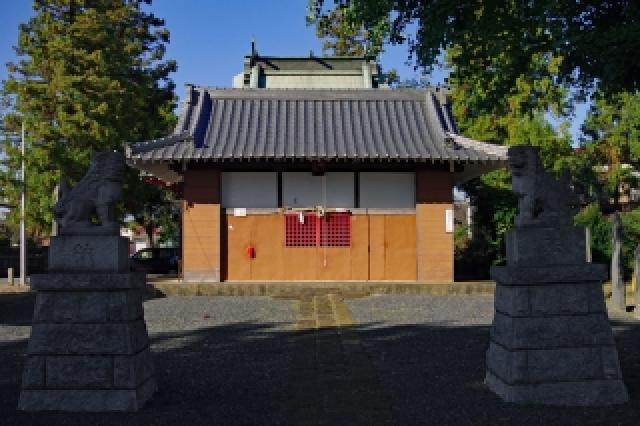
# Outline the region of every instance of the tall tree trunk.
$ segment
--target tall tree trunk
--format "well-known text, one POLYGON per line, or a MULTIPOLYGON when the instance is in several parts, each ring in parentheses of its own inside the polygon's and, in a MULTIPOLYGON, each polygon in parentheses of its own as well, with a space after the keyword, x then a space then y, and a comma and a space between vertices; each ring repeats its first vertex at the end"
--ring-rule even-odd
POLYGON ((154 227, 154 223, 152 222, 148 222, 144 227, 149 243, 149 247, 154 248, 155 246, 155 242, 153 236, 154 227))

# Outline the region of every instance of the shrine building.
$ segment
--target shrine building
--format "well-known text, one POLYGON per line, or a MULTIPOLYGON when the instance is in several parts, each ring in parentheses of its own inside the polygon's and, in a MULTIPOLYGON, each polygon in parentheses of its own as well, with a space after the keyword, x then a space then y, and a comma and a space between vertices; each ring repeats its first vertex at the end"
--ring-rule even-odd
POLYGON ((182 183, 182 273, 185 281, 387 281, 452 282, 454 278, 453 209, 453 186, 506 165, 506 148, 459 136, 451 111, 450 102, 444 89, 393 89, 378 87, 379 69, 373 61, 362 57, 260 57, 255 51, 244 60, 244 70, 233 79, 233 88, 214 88, 187 84, 183 107, 174 132, 163 138, 127 146, 127 163, 168 183, 182 183))

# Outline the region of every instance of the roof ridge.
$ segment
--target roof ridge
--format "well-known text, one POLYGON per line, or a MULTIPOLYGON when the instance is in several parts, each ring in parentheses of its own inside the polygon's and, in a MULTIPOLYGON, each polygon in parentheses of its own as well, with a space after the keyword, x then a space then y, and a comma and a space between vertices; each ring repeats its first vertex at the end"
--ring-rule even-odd
POLYGON ((278 91, 285 92, 289 91, 292 92, 298 91, 305 92, 385 92, 383 93, 392 92, 437 92, 446 88, 436 86, 420 88, 403 87, 393 88, 367 88, 363 87, 345 88, 319 88, 301 87, 289 88, 285 87, 279 88, 254 88, 244 87, 240 88, 236 87, 200 85, 191 83, 187 84, 195 89, 201 89, 219 91, 257 92, 274 92, 278 91))
POLYGON ((308 100, 400 100, 425 102, 428 94, 435 94, 435 91, 428 89, 307 89, 246 89, 222 88, 195 88, 204 92, 212 99, 268 99, 289 100, 293 99, 308 100))

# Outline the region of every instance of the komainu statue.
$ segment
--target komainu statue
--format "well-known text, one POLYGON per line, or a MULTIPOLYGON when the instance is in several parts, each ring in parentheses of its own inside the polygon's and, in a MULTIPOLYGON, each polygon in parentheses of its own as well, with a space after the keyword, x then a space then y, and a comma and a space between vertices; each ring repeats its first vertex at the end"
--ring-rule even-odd
POLYGON ((99 152, 94 154, 88 172, 72 189, 64 178, 60 182, 59 199, 54 208, 54 216, 60 227, 59 235, 119 235, 119 224, 114 215, 114 204, 122 197, 122 186, 125 168, 124 156, 117 152, 99 152), (93 223, 94 213, 100 223, 93 223))
POLYGON ((578 200, 570 185, 570 178, 566 169, 559 179, 545 170, 539 158, 536 148, 529 146, 515 146, 508 149, 508 160, 509 168, 512 174, 512 189, 519 199, 518 205, 519 213, 515 220, 515 226, 532 225, 567 225, 573 223, 573 217, 577 211, 578 200))

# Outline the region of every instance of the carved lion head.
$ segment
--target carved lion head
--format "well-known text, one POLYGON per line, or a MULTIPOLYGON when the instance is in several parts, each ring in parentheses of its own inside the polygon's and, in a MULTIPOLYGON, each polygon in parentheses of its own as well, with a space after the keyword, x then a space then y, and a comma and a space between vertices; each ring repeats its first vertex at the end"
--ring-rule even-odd
POLYGON ((523 146, 513 146, 508 149, 508 166, 513 176, 524 176, 534 174, 537 167, 538 157, 537 149, 531 146, 521 145, 523 146))

